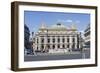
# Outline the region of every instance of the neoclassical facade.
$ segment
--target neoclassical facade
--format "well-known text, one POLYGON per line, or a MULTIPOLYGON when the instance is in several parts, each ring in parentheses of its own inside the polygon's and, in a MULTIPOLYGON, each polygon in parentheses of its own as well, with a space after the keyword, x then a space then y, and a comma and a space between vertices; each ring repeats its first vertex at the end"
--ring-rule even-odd
POLYGON ((62 24, 60 23, 55 24, 49 27, 48 27, 43 23, 42 22, 41 26, 38 31, 35 35, 34 38, 33 49, 39 51, 47 50, 52 49, 56 50, 59 49, 65 49, 71 51, 75 50, 79 50, 81 47, 80 37, 81 38, 80 32, 78 32, 77 27, 76 29, 75 25, 71 25, 71 26, 72 27, 68 28, 62 24))
POLYGON ((84 33, 84 40, 85 48, 89 49, 90 47, 90 32, 91 34, 90 29, 90 23, 85 30, 84 33))
POLYGON ((24 28, 24 46, 26 49, 30 48, 29 42, 30 32, 30 31, 27 25, 25 23, 24 28))

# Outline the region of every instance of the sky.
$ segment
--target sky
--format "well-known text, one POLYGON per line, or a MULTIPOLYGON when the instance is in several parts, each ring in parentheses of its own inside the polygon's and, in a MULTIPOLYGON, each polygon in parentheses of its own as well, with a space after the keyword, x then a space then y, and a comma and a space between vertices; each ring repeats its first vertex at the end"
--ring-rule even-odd
POLYGON ((78 31, 84 31, 90 22, 90 14, 80 13, 69 13, 65 12, 67 13, 61 12, 50 12, 36 11, 24 11, 24 23, 29 27, 30 33, 33 32, 37 32, 43 21, 46 25, 47 26, 49 27, 55 24, 60 23, 64 24, 66 27, 70 27, 72 25, 70 24, 75 24, 76 28, 77 26, 78 31))

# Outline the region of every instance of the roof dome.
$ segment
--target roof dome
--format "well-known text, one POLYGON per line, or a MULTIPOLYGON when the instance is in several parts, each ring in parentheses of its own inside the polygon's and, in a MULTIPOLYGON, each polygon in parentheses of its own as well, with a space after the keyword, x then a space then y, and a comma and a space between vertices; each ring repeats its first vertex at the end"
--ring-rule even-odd
POLYGON ((51 29, 67 29, 66 26, 62 25, 64 24, 58 23, 56 24, 51 26, 51 29))

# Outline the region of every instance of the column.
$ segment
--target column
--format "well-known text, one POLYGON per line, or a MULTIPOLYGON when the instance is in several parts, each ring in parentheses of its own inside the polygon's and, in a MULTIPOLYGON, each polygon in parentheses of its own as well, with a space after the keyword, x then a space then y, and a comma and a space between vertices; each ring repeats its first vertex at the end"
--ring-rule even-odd
POLYGON ((75 49, 77 49, 77 36, 73 37, 75 38, 75 49))
POLYGON ((44 48, 47 49, 47 43, 48 45, 47 40, 47 36, 44 36, 44 48))
POLYGON ((62 36, 60 36, 60 48, 62 48, 62 36))
POLYGON ((35 37, 35 41, 34 39, 35 43, 34 51, 35 50, 37 50, 37 37, 35 37))
POLYGON ((39 37, 37 36, 35 40, 36 40, 35 45, 36 43, 36 50, 40 49, 39 48, 39 37), (37 47, 38 47, 38 48, 37 49, 37 47))
POLYGON ((39 35, 38 40, 38 49, 41 50, 41 37, 39 35))
POLYGON ((52 46, 53 42, 52 44, 52 36, 50 36, 50 48, 53 49, 52 46))
POLYGON ((65 47, 67 50, 67 36, 63 37, 65 38, 65 47))
POLYGON ((37 46, 34 42, 32 45, 32 49, 35 50, 37 50, 37 46))
POLYGON ((79 48, 81 48, 81 41, 80 43, 81 39, 81 35, 79 34, 78 38, 79 36, 79 48))
POLYGON ((72 40, 72 36, 70 36, 69 39, 70 43, 69 41, 70 45, 70 48, 72 48, 72 44, 73 44, 72 40))
POLYGON ((58 37, 56 35, 55 37, 55 49, 57 49, 57 43, 58 45, 57 41, 58 37))

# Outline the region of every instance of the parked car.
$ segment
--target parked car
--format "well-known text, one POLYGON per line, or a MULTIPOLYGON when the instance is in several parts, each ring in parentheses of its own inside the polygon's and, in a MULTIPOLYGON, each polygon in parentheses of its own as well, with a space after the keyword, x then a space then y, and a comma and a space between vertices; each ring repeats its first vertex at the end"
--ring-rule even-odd
POLYGON ((25 47, 24 52, 25 55, 30 55, 34 54, 32 49, 28 49, 30 48, 26 49, 25 47))

